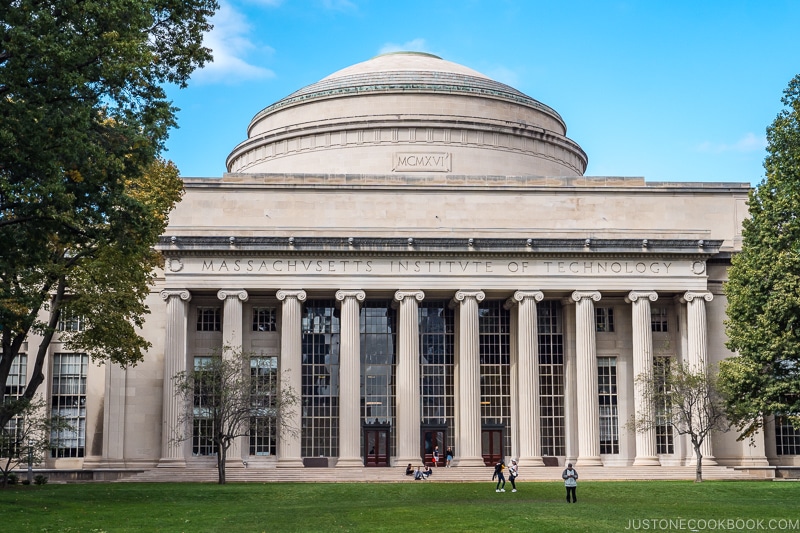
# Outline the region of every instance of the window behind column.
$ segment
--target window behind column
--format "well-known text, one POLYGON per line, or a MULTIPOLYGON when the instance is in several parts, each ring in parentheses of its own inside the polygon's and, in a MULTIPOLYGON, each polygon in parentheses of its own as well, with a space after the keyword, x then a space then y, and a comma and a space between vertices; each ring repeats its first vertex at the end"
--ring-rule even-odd
POLYGON ((276 331, 276 311, 274 307, 253 307, 253 314, 252 331, 259 332, 272 332, 276 331))
POLYGON ((653 370, 654 383, 658 389, 658 397, 664 398, 663 403, 655 406, 656 428, 655 427, 656 443, 656 452, 659 454, 674 454, 674 449, 673 426, 669 423, 671 408, 668 395, 663 394, 666 386, 667 377, 670 373, 672 361, 671 356, 655 356, 653 360, 654 365, 653 370))
MULTIPOLYGON (((192 455, 197 456, 208 456, 216 454, 213 439, 215 432, 215 425, 211 407, 214 402, 213 392, 207 380, 197 378, 193 392, 193 412, 192 455)), ((202 372, 212 361, 214 356, 195 356, 193 364, 196 373, 202 372)))
POLYGON ((619 430, 617 384, 616 357, 598 357, 598 394, 599 414, 600 454, 619 454, 619 430))
POLYGON ((205 332, 210 331, 216 332, 221 331, 221 312, 220 307, 198 306, 197 309, 197 331, 205 332))
POLYGON ((250 421, 250 430, 249 434, 250 448, 249 454, 255 456, 267 456, 276 454, 277 439, 276 396, 279 384, 278 373, 278 357, 271 357, 259 356, 250 358, 251 387, 252 403, 255 412, 250 421))
POLYGON ((776 416, 775 421, 776 455, 800 455, 800 430, 793 427, 788 417, 784 416, 776 416))
POLYGON ((487 442, 484 442, 483 454, 499 455, 503 458, 510 453, 511 438, 509 429, 511 412, 510 405, 510 312, 505 309, 501 300, 483 301, 479 307, 479 340, 481 399, 481 421, 483 429, 496 428, 503 430, 502 450, 486 449, 487 442))
POLYGON ((564 349, 561 305, 556 300, 545 300, 537 304, 538 316, 538 333, 540 418, 542 454, 546 456, 565 456, 564 362, 564 349))
POLYGON ((651 328, 652 332, 668 332, 668 310, 666 306, 651 306, 651 328))
POLYGON ((53 445, 50 456, 59 458, 68 457, 84 457, 85 451, 86 417, 86 382, 88 366, 88 355, 80 353, 55 353, 53 357, 51 411, 53 415, 61 417, 71 428, 52 432, 51 437, 53 445))
MULTIPOLYGON (((396 427, 395 396, 396 326, 398 320, 390 300, 367 300, 362 306, 360 312, 362 422, 367 425, 382 425, 396 427)), ((394 455, 396 435, 391 431, 389 455, 394 455)))
POLYGON ((339 369, 340 327, 339 313, 333 300, 308 300, 303 307, 302 326, 302 418, 301 453, 303 457, 336 457, 339 453, 339 369))
POLYGON ((614 316, 612 307, 595 307, 595 315, 596 331, 600 333, 614 333, 614 316))
POLYGON ((446 443, 438 443, 443 450, 455 444, 454 425, 454 312, 449 306, 449 301, 425 301, 420 304, 419 311, 420 377, 421 422, 423 426, 438 427, 446 427, 446 443))

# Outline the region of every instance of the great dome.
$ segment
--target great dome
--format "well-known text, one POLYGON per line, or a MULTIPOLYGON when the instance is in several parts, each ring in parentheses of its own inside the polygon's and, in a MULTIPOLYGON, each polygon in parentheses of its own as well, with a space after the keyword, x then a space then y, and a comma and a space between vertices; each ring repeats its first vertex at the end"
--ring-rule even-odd
POLYGON ((466 67, 426 53, 402 52, 381 55, 338 71, 317 82, 295 92, 257 113, 248 127, 248 139, 237 146, 227 158, 228 172, 235 173, 372 174, 411 173, 419 174, 580 176, 586 169, 587 157, 578 144, 566 137, 566 124, 556 111, 519 91, 466 67))

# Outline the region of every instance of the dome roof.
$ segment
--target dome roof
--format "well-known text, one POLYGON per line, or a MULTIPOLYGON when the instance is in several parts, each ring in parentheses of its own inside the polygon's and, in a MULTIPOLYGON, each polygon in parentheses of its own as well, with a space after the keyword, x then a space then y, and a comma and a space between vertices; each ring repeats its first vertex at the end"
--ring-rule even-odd
POLYGON ((519 91, 471 69, 427 53, 401 52, 381 55, 338 71, 281 99, 256 114, 248 129, 248 140, 237 146, 227 160, 229 172, 334 173, 447 172, 462 175, 487 174, 582 175, 587 163, 586 154, 566 136, 566 124, 556 111, 519 91), (408 153, 425 158, 434 153, 437 164, 409 165, 408 153))

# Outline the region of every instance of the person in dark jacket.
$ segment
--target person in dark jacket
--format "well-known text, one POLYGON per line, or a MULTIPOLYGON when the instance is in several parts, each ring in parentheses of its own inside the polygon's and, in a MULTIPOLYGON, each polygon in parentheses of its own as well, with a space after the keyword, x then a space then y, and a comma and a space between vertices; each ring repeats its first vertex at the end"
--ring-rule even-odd
POLYGON ((494 472, 491 480, 497 479, 496 492, 505 492, 504 485, 505 487, 505 480, 504 473, 505 465, 503 461, 499 461, 495 466, 494 472))

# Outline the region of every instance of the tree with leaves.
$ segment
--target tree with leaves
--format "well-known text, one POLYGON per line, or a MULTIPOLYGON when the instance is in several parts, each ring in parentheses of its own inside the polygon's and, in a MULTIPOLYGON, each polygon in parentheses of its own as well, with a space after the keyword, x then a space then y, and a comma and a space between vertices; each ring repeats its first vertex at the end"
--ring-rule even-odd
POLYGON ((276 437, 280 435, 296 436, 299 429, 292 426, 287 412, 299 403, 299 396, 279 375, 276 358, 257 355, 226 347, 221 352, 205 357, 196 357, 194 367, 173 377, 177 391, 184 401, 184 407, 179 416, 178 424, 170 440, 172 445, 177 445, 191 438, 198 447, 213 449, 217 462, 219 484, 225 484, 227 452, 235 439, 250 435, 256 420, 271 427, 270 433, 276 437))
MULTIPOLYGON (((0 323, 1 333, 0 384, 4 383, 26 340, 32 342, 33 372, 22 397, 31 400, 43 381, 48 348, 64 312, 82 318, 84 330, 63 335, 67 348, 89 354, 92 358, 125 365, 139 362, 149 345, 138 333, 148 309, 142 304, 161 258, 151 249, 166 226, 168 215, 183 192, 176 167, 160 157, 169 129, 174 126, 176 110, 166 98, 164 83, 185 86, 192 71, 211 59, 210 50, 202 46, 202 34, 210 30, 209 20, 217 6, 216 0, 11 0, 0 3, 0 251, 0 323)), ((3 399, 4 391, 0 386, 0 428, 17 415, 3 399)))
POLYGON ((730 428, 725 409, 725 402, 718 385, 717 376, 712 369, 696 368, 685 363, 671 363, 659 367, 656 372, 645 372, 636 377, 637 384, 642 392, 642 396, 647 408, 639 410, 632 424, 636 432, 648 432, 664 426, 670 427, 677 435, 687 435, 691 443, 696 459, 696 482, 702 482, 702 445, 715 432, 726 432, 730 428))
POLYGON ((767 415, 785 416, 800 430, 800 74, 789 83, 782 100, 785 107, 767 130, 768 154, 764 162, 765 176, 762 182, 749 193, 749 218, 743 222, 742 252, 733 257, 725 288, 728 301, 726 328, 728 348, 739 354, 721 363, 720 377, 728 399, 728 408, 732 420, 740 431, 740 438, 752 437, 763 425, 767 415))

